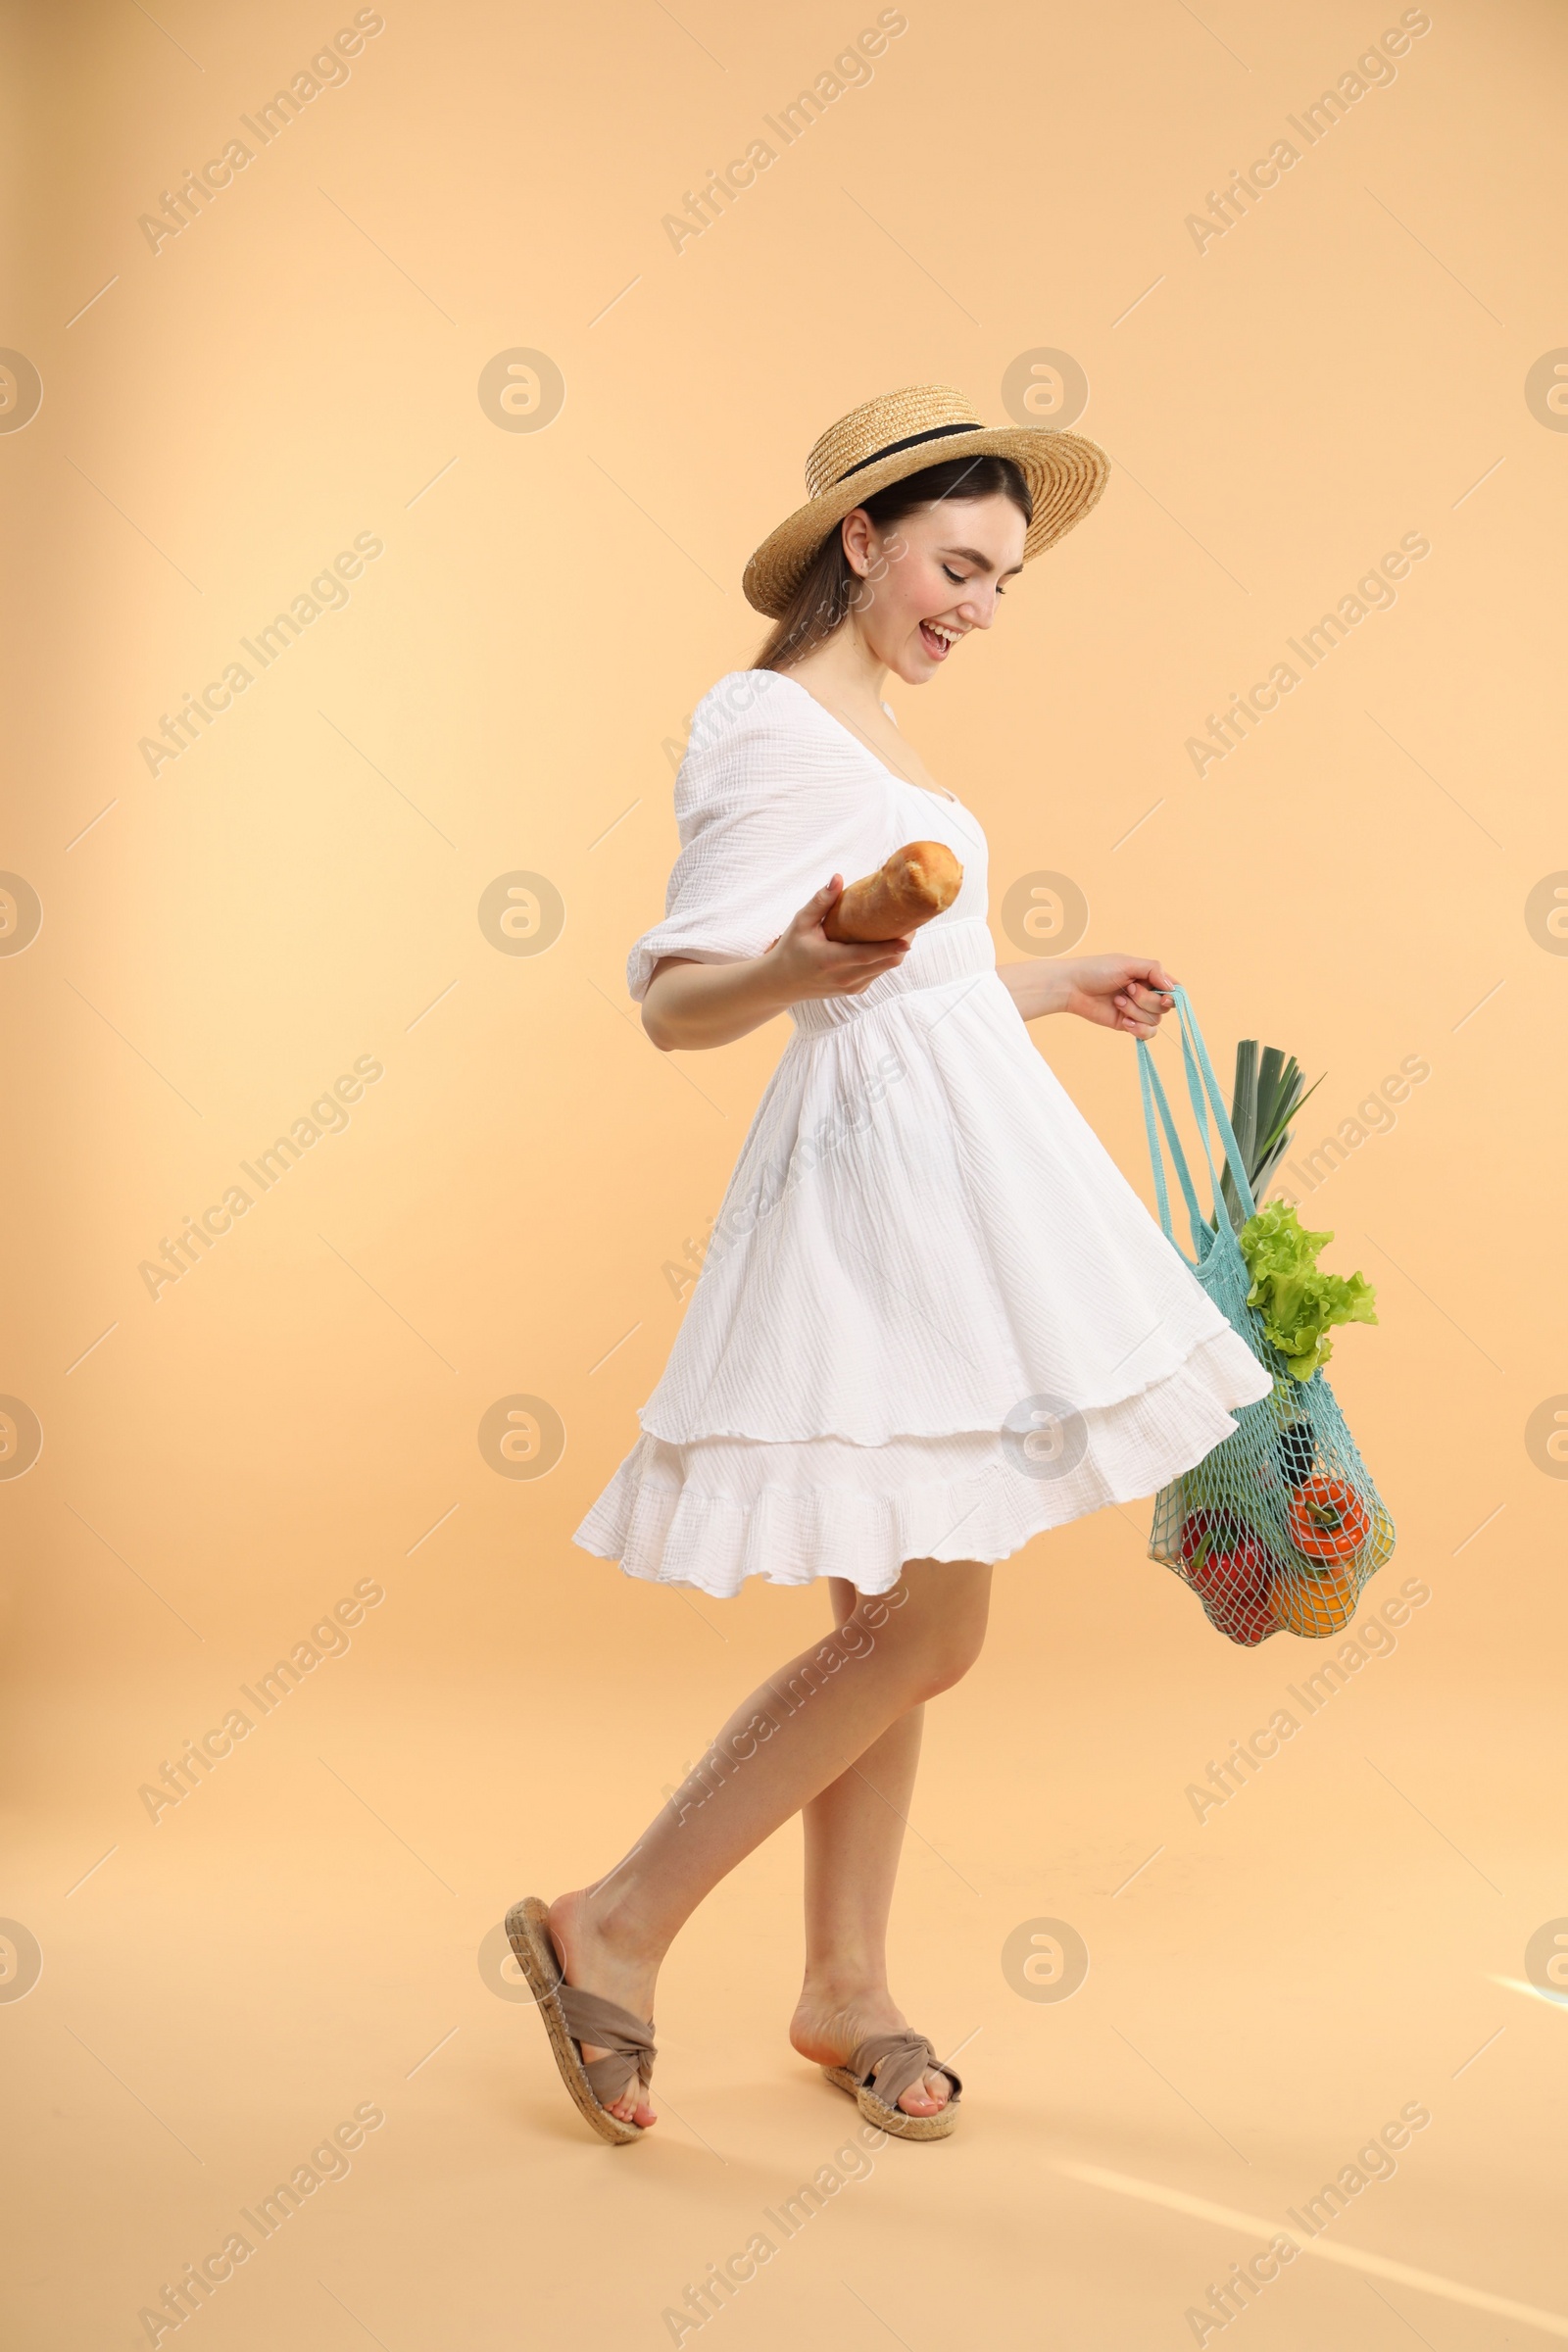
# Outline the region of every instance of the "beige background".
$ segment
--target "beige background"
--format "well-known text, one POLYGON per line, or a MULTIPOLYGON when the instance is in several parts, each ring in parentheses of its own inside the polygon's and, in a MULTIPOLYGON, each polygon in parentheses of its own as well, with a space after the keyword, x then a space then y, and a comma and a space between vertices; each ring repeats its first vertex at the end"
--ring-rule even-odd
MULTIPOLYGON (((486 1988, 475 1955, 511 1899, 607 1868, 745 1687, 822 1620, 821 1597, 755 1589, 729 1606, 633 1585, 568 1537, 631 1440, 682 1312, 665 1271, 705 1230, 786 1025, 715 1055, 657 1055, 624 999, 625 948, 658 911, 673 848, 670 752, 698 696, 760 640, 737 580, 827 420, 894 383, 952 380, 995 416, 1019 354, 1071 353, 1116 472, 1095 520, 1019 583, 998 630, 900 717, 990 828, 996 892, 1042 868, 1072 876, 1092 909, 1084 946, 1156 952, 1190 985, 1219 1061, 1253 1033, 1327 1074, 1298 1140, 1314 1146, 1411 1054, 1431 1076, 1317 1188, 1309 1215, 1380 1288, 1381 1325, 1341 1339, 1334 1377, 1401 1531, 1372 1602, 1415 1577, 1432 1597, 1252 1784, 1200 1823, 1185 1791, 1322 1659, 1289 1635, 1243 1655, 1144 1552, 1147 1505, 1074 1525, 1001 1569, 990 1653, 933 1715, 895 1928, 898 1994, 968 2079, 964 2130, 938 2149, 889 2147, 707 2328, 734 2345, 1178 2347, 1206 2292, 1409 2101, 1433 2123, 1235 2328, 1254 2346, 1496 2348, 1568 2335, 1568 2299, 1547 2244, 1568 2023, 1525 1984, 1527 1939, 1565 1913, 1558 1701, 1565 1484, 1527 1422, 1567 1388, 1561 1283, 1563 956, 1526 900, 1568 861, 1558 771, 1563 439, 1524 383, 1561 344, 1562 14, 1459 0, 1243 220, 1200 253, 1185 220, 1399 18, 1359 6, 929 7, 714 225, 676 253, 661 223, 876 15, 629 0, 590 13, 388 0, 383 29, 182 233, 152 251, 137 220, 299 72, 353 11, 109 1, 12 15, 5 179, 17 234, 0 336, 40 370, 43 407, 1 444, 12 677, 1 862, 39 894, 42 930, 5 961, 10 1293, 0 1381, 42 1424, 40 1458, 6 1483, 9 1869, 0 1910, 38 1940, 42 1977, 0 2010, 13 2094, 11 2340, 35 2352, 146 2343, 138 2314, 364 2102, 387 2120, 177 2335, 226 2349, 668 2343, 662 2314, 845 2141, 851 2114, 786 2047, 799 1963, 797 1833, 786 1830, 698 1916, 662 1984, 659 2144, 612 2156, 569 2114, 528 2013, 486 1988), (1409 531, 1432 553, 1241 748, 1198 778, 1184 744, 1409 531), (150 775, 139 743, 363 532, 385 552, 182 757, 150 775), (385 1597, 198 1789, 152 1821, 138 1792, 365 1579, 385 1597), (156 1303, 137 1269, 364 1055, 384 1076, 156 1303), (539 1481, 499 1477, 476 1443, 482 1414, 521 1393, 562 1416, 564 1457, 539 1481), (548 954, 500 954, 476 919, 485 887, 518 869, 547 876, 567 913, 548 954), (482 368, 519 347, 560 367, 565 406, 543 432, 501 431, 476 396, 482 368), (1037 1919, 1074 1926, 1092 1965, 1069 2001, 1020 1999, 1002 1948, 1037 1919)), ((1038 1044, 1147 1197, 1134 1061, 1126 1042, 1048 1023, 1038 1044)))

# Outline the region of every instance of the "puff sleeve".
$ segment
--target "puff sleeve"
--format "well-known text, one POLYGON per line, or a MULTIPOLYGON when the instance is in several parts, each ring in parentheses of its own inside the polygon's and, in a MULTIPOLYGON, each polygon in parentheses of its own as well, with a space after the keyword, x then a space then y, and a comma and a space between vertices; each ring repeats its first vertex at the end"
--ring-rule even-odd
POLYGON ((664 917, 637 941, 627 959, 627 988, 641 1002, 660 958, 672 956, 708 963, 744 959, 762 955, 805 903, 838 871, 847 883, 875 868, 897 844, 886 837, 893 818, 889 794, 878 790, 862 750, 801 686, 772 672, 741 671, 721 679, 698 708, 674 789, 680 851, 667 887, 664 917))

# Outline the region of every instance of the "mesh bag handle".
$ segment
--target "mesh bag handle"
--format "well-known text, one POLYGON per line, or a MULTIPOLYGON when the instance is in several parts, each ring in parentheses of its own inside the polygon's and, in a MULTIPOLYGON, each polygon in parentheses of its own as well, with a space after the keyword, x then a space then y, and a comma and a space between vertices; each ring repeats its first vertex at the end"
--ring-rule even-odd
POLYGON ((1148 1139, 1162 1231, 1175 1248, 1161 1148, 1153 1114, 1156 1107, 1187 1206, 1198 1262, 1205 1258, 1217 1232, 1229 1224, 1208 1133, 1208 1112, 1211 1108, 1216 1131, 1246 1220, 1256 1212, 1249 1176, 1202 1036, 1186 989, 1177 984, 1173 991, 1180 1025, 1186 1079, 1210 1180, 1214 1209, 1212 1229, 1203 1216, 1158 1071, 1147 1041, 1138 1041, 1140 1082, 1148 1139))
POLYGON ((1161 1081, 1147 1043, 1138 1041, 1138 1064, 1145 1122, 1161 1227, 1167 1241, 1185 1257, 1175 1241, 1161 1148, 1155 1124, 1155 1104, 1169 1143, 1172 1163, 1185 1196, 1196 1249, 1201 1253, 1206 1229, 1161 1081))
POLYGON ((1216 1220, 1228 1222, 1208 1142, 1207 1126, 1195 1057, 1201 1070, 1202 1084, 1213 1112, 1215 1125, 1244 1213, 1244 1222, 1255 1213, 1256 1207, 1248 1171, 1225 1105, 1224 1100, 1186 989, 1176 986, 1174 993, 1181 1020, 1184 1056, 1189 1092, 1199 1126, 1213 1190, 1216 1220))

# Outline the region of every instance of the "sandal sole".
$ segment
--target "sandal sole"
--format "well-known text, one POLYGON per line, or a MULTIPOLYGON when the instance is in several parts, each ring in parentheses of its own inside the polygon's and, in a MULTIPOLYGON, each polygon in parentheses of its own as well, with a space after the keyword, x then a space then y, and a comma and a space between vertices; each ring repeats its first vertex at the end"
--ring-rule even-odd
POLYGON ((829 2082, 854 2097, 862 2116, 890 2135, 910 2140, 933 2140, 951 2135, 957 2124, 956 2100, 951 2098, 934 2117, 911 2117, 901 2109, 888 2107, 847 2069, 823 2067, 820 2071, 829 2082))

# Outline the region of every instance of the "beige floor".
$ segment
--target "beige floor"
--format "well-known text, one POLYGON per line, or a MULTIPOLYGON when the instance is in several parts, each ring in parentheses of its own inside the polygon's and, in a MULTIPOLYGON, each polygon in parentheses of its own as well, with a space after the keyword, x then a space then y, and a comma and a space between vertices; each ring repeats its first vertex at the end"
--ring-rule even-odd
MULTIPOLYGON (((963 2127, 949 2144, 857 2151, 852 2108, 792 2056, 783 2036, 799 1971, 797 1833, 788 1829, 700 1913, 669 1965, 659 2001, 661 2127, 646 2146, 614 2152, 591 2139, 559 2091, 534 2016, 481 1978, 477 1952, 512 1897, 605 1867, 740 1685, 811 1621, 815 1597, 755 1591, 726 1612, 705 1602, 715 1636, 640 1687, 634 1665, 646 1632, 684 1603, 584 1563, 573 1604, 621 1697, 606 1706, 553 1626, 534 1643, 527 1586, 467 1630, 487 1663, 463 1685, 378 1670, 369 1622, 349 1656, 325 1666, 157 1827, 107 1801, 106 1756, 133 1772, 169 1709, 155 1674, 18 1703, 17 1752, 48 1828, 17 1860, 15 1899, 45 1954, 37 1985, 0 2017, 13 2059, 11 2203, 24 2224, 6 2342, 37 2352, 147 2342, 138 2312, 239 2229, 255 2249, 177 2336, 233 2352, 650 2344, 1005 2346, 1146 2352, 1198 2340, 1188 2313, 1410 2104, 1432 2120, 1230 2327, 1256 2348, 1395 2347, 1483 2352, 1568 2336, 1557 2241, 1568 2015, 1519 1987, 1529 1933, 1565 1907, 1550 1719, 1524 1659, 1506 1679, 1476 1666, 1494 1528, 1439 1572, 1408 1551, 1381 1581, 1426 1572, 1433 1598, 1312 1718, 1287 1691, 1323 1654, 1283 1637, 1246 1657, 1222 1645, 1164 1573, 1140 1561, 1131 1512, 1049 1538, 1002 1572, 992 1645, 971 1680, 933 1708, 895 1926, 900 1996, 966 2076, 963 2127), (1089 1975, 1066 2000, 1020 1998, 1001 1957, 1015 1929, 1049 1918, 1079 1931, 1089 1975), (265 2242, 243 2216, 366 2105, 386 2118, 265 2242), (1302 1727, 1241 1791, 1198 1821, 1186 1785, 1283 1705, 1302 1727), (701 2328, 664 2317, 760 2231, 776 2250, 701 2328), (779 2207, 828 2165, 844 2184, 780 2226, 779 2207)), ((405 1635, 464 1636, 457 1547, 388 1592, 405 1635)))

